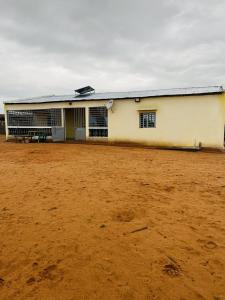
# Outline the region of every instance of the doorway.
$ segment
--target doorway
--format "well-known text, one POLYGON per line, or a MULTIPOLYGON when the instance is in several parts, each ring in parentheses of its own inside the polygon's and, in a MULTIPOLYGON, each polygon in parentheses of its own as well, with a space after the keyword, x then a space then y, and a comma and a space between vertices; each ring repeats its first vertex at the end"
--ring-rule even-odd
POLYGON ((86 138, 86 131, 85 112, 85 108, 68 108, 70 109, 65 109, 65 113, 66 133, 66 139, 69 140, 85 140, 86 138))

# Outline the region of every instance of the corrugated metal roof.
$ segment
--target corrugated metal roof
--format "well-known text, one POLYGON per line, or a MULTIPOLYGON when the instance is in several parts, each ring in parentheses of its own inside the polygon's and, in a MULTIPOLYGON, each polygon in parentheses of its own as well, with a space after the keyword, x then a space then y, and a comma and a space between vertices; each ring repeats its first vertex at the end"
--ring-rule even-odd
POLYGON ((222 86, 210 86, 208 87, 201 87, 179 88, 169 89, 149 90, 141 91, 119 92, 115 92, 97 93, 85 95, 80 95, 76 96, 74 95, 54 95, 37 97, 33 98, 21 99, 6 101, 3 103, 10 104, 32 104, 39 103, 62 102, 68 102, 79 101, 102 100, 107 100, 112 99, 116 100, 123 99, 139 98, 154 97, 182 96, 189 95, 195 95, 216 94, 221 93, 224 91, 222 86))

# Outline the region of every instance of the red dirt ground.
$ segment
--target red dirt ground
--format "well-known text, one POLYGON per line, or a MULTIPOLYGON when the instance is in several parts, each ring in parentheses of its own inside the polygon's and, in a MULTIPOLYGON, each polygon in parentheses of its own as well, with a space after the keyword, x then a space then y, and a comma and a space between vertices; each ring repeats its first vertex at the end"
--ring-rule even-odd
POLYGON ((65 144, 27 144, 5 143, 1 141, 0 146, 0 282, 0 300, 32 299, 45 300, 70 300, 159 299, 178 300, 202 299, 221 300, 225 298, 225 154, 219 153, 185 152, 93 145, 65 144))

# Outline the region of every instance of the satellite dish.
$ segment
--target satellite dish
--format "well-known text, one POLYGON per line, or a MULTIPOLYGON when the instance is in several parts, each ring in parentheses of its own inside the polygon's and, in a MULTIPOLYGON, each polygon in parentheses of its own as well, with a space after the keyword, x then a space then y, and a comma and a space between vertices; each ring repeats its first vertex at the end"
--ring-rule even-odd
POLYGON ((110 109, 112 109, 113 104, 113 100, 109 100, 106 104, 106 108, 109 110, 110 109))

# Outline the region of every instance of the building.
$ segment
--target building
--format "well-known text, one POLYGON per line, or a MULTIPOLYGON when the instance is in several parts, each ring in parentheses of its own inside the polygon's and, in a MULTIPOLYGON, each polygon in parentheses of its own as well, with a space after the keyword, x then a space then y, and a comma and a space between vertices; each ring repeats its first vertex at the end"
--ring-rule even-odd
POLYGON ((225 101, 225 94, 222 86, 156 90, 129 92, 95 93, 94 89, 89 86, 75 91, 75 94, 67 96, 48 96, 8 101, 4 103, 6 118, 6 138, 9 139, 18 136, 31 135, 36 136, 44 134, 47 138, 56 141, 72 140, 101 141, 106 141, 114 143, 136 143, 150 146, 174 148, 172 147, 191 148, 206 147, 224 149, 225 101))

